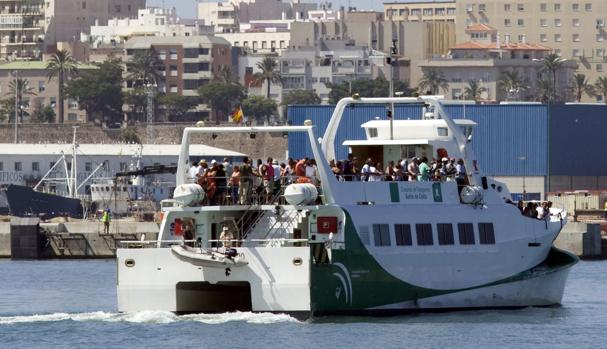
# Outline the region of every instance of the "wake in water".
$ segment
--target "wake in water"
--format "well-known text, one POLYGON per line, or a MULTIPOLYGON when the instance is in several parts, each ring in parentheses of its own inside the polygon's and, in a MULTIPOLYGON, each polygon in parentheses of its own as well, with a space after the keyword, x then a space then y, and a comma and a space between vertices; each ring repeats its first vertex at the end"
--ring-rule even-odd
POLYGON ((23 323, 46 322, 73 321, 127 322, 132 323, 142 323, 163 324, 188 321, 209 324, 221 324, 236 321, 254 324, 268 324, 288 322, 298 322, 296 319, 285 314, 262 313, 240 312, 217 314, 194 314, 178 316, 170 312, 160 311, 145 311, 130 313, 111 313, 99 311, 100 312, 76 313, 56 313, 50 314, 0 317, 0 325, 6 325, 23 323))

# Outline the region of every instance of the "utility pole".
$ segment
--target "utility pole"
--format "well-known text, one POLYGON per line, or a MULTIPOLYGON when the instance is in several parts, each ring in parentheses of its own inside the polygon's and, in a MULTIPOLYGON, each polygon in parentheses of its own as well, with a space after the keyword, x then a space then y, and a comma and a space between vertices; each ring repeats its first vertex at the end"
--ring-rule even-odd
POLYGON ((19 100, 18 71, 16 70, 13 72, 14 74, 15 99, 15 103, 14 124, 14 143, 17 144, 18 142, 18 127, 19 105, 19 100))
POLYGON ((154 91, 155 85, 151 84, 146 84, 147 90, 146 116, 147 128, 147 140, 148 144, 153 144, 153 132, 154 110, 154 91))
MULTIPOLYGON (((397 46, 397 39, 392 39, 392 44, 391 48, 390 55, 387 59, 387 63, 389 64, 389 73, 390 77, 389 82, 389 97, 394 97, 394 64, 397 58, 398 51, 397 46)), ((392 101, 390 108, 390 140, 393 140, 393 130, 394 108, 394 104, 392 101)))

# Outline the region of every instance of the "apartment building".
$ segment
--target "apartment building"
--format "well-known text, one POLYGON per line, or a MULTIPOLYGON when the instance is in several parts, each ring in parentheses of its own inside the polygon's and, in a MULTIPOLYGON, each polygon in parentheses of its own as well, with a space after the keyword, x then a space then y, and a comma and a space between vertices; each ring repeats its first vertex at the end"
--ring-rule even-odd
MULTIPOLYGON (((224 39, 212 36, 183 36, 179 37, 133 37, 125 43, 125 61, 129 61, 138 50, 153 50, 162 63, 161 74, 163 78, 158 87, 160 93, 176 93, 186 96, 194 97, 198 95, 197 91, 199 87, 207 84, 222 67, 232 65, 231 50, 230 44, 224 39)), ((209 117, 211 111, 205 104, 199 104, 195 112, 199 118, 209 117)), ((131 88, 134 82, 126 80, 126 87, 131 88)), ((128 75, 128 71, 124 73, 128 75)))
POLYGON ((397 21, 432 21, 455 22, 456 18, 456 0, 403 0, 405 1, 391 2, 383 2, 385 18, 397 21))
MULTIPOLYGON (((24 122, 28 122, 26 115, 33 113, 36 109, 42 106, 51 106, 54 110, 56 116, 58 113, 58 83, 56 78, 49 82, 46 69, 46 62, 42 61, 15 61, 7 63, 0 64, 0 95, 2 99, 11 97, 11 84, 15 80, 15 71, 18 77, 25 80, 31 89, 29 93, 22 96, 23 102, 24 122)), ((85 110, 80 110, 78 103, 74 100, 67 98, 64 102, 65 122, 70 123, 85 122, 87 119, 85 110)), ((98 69, 94 66, 85 64, 78 64, 78 71, 84 71, 90 69, 98 69)))
MULTIPOLYGON (((466 32, 468 40, 457 44, 451 47, 449 55, 429 59, 419 64, 423 72, 433 69, 438 70, 442 73, 448 82, 448 90, 439 92, 444 94, 450 99, 463 99, 465 90, 471 80, 477 81, 482 89, 480 100, 489 102, 525 99, 533 94, 536 85, 537 77, 543 67, 542 59, 553 50, 538 43, 512 42, 507 36, 503 41, 499 36, 498 31, 486 24, 475 24, 467 27, 466 32), (498 87, 502 73, 516 70, 528 86, 528 89, 517 91, 504 91, 498 87)), ((573 60, 566 60, 557 73, 557 83, 562 86, 572 79, 577 63, 573 60)))
POLYGON ((516 2, 504 0, 465 0, 457 2, 456 20, 457 24, 457 39, 460 43, 466 36, 465 28, 476 23, 487 24, 495 28, 502 37, 509 36, 514 43, 536 42, 552 48, 554 52, 567 59, 575 59, 578 63, 578 72, 584 74, 593 82, 600 76, 607 75, 607 33, 605 25, 607 17, 607 0, 521 0, 516 2))
POLYGON ((45 31, 44 0, 35 1, 15 0, 13 1, 4 1, 0 2, 0 59, 16 59, 36 57, 40 57, 42 52, 45 31))

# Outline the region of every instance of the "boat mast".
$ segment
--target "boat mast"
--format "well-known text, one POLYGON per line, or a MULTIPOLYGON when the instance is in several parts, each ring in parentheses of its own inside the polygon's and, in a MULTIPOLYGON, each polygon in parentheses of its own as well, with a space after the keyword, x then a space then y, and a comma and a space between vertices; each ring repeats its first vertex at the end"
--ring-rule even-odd
POLYGON ((77 186, 77 149, 76 138, 77 130, 80 126, 72 126, 73 128, 72 157, 71 176, 69 183, 70 187, 70 196, 73 198, 77 196, 76 190, 77 186))

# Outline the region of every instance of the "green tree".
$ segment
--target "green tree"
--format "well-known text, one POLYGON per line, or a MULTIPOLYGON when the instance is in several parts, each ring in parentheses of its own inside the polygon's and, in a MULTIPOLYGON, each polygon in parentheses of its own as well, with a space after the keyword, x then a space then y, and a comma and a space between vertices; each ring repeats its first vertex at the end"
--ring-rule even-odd
POLYGON ((594 85, 595 93, 596 93, 602 96, 603 100, 603 102, 607 104, 607 78, 606 76, 602 76, 598 78, 597 79, 594 85))
POLYGON ((60 50, 51 56, 46 65, 46 69, 49 82, 54 78, 57 77, 58 81, 58 110, 59 110, 57 122, 62 124, 64 121, 64 98, 65 100, 64 92, 66 81, 78 73, 77 65, 76 61, 67 50, 60 50))
POLYGON ((45 105, 39 104, 30 115, 30 120, 35 123, 52 123, 56 115, 54 109, 49 105, 45 105))
POLYGON ((15 114, 15 101, 14 97, 9 97, 0 101, 0 121, 4 122, 5 121, 13 122, 15 114))
POLYGON ((427 69, 424 73, 418 84, 418 89, 422 95, 427 91, 434 95, 438 94, 440 89, 446 92, 449 86, 448 81, 445 77, 443 73, 438 69, 427 69))
POLYGON ((128 81, 132 81, 133 87, 142 87, 149 84, 154 85, 158 85, 162 78, 159 72, 164 66, 153 49, 146 50, 136 50, 131 61, 127 62, 126 65, 127 74, 126 78, 128 81))
MULTIPOLYGON (((326 86, 331 89, 329 96, 329 103, 336 104, 340 99, 351 96, 352 94, 357 93, 362 97, 385 97, 389 95, 389 81, 382 77, 377 78, 372 80, 368 79, 357 79, 350 81, 343 81, 340 83, 335 84, 331 83, 326 83, 326 86)), ((408 84, 399 80, 394 80, 394 92, 403 92, 403 96, 410 96, 416 91, 410 88, 408 84)))
POLYGON ((477 102, 481 99, 481 96, 484 91, 486 91, 486 88, 481 86, 479 81, 477 80, 469 80, 467 85, 464 90, 464 94, 466 99, 473 100, 477 102))
POLYGON ((142 87, 137 87, 132 89, 128 90, 123 93, 123 98, 124 102, 129 108, 128 116, 128 120, 137 121, 145 121, 145 114, 147 106, 147 95, 145 89, 142 87))
POLYGON ((24 108, 28 106, 29 102, 23 97, 28 96, 35 96, 36 94, 33 88, 29 86, 29 81, 24 78, 19 77, 16 79, 11 79, 9 83, 9 92, 5 94, 13 105, 9 107, 13 114, 8 116, 10 121, 11 117, 14 121, 14 117, 15 93, 18 99, 20 108, 18 113, 20 114, 19 118, 22 122, 23 118, 24 108))
POLYGON ((122 129, 120 134, 120 138, 122 142, 127 143, 141 144, 141 140, 139 136, 135 130, 127 127, 122 129))
POLYGON ((581 100, 584 93, 591 97, 594 95, 594 87, 586 77, 584 74, 579 73, 574 75, 572 80, 571 89, 575 97, 575 99, 578 103, 582 101, 581 100))
POLYGON ((539 60, 542 62, 542 66, 541 71, 547 75, 549 80, 551 84, 551 88, 549 102, 556 102, 558 99, 558 93, 557 73, 561 68, 565 60, 555 53, 552 53, 539 60))
POLYGON ((300 89, 298 90, 293 90, 283 96, 282 105, 288 106, 289 105, 316 105, 321 103, 320 97, 312 90, 304 90, 300 89))
POLYGON ((519 98, 522 92, 528 89, 528 85, 525 80, 517 70, 509 70, 501 73, 500 77, 498 81, 498 86, 503 93, 507 96, 507 99, 513 99, 519 98))
POLYGON ((265 57, 264 59, 256 64, 257 68, 260 69, 260 72, 255 74, 254 78, 256 83, 261 84, 265 81, 267 84, 267 91, 266 98, 270 98, 270 89, 272 83, 277 84, 282 84, 282 78, 278 64, 277 60, 272 57, 265 57))
POLYGON ((122 85, 123 81, 122 74, 123 71, 120 59, 111 58, 97 65, 99 69, 93 69, 81 72, 77 78, 69 81, 66 90, 67 95, 74 99, 78 102, 80 109, 86 111, 89 118, 94 117, 109 122, 122 120, 122 108, 123 102, 122 85))
POLYGON ((227 116, 233 108, 241 102, 245 95, 245 89, 239 84, 217 82, 216 80, 202 86, 197 90, 202 102, 208 104, 216 114, 216 121, 219 121, 221 117, 227 118, 227 116))
POLYGON ((198 104, 194 98, 183 96, 179 94, 175 93, 167 93, 169 94, 164 94, 158 97, 158 104, 160 108, 162 108, 165 115, 165 119, 169 121, 183 121, 188 111, 189 111, 198 104))
POLYGON ((536 101, 543 102, 541 103, 546 103, 550 102, 553 96, 553 87, 551 79, 539 76, 536 82, 535 96, 536 101))
POLYGON ((276 115, 277 110, 277 106, 275 101, 271 99, 258 96, 250 96, 243 100, 242 105, 242 109, 245 116, 250 116, 254 118, 257 122, 261 122, 265 119, 269 123, 271 115, 276 115))

